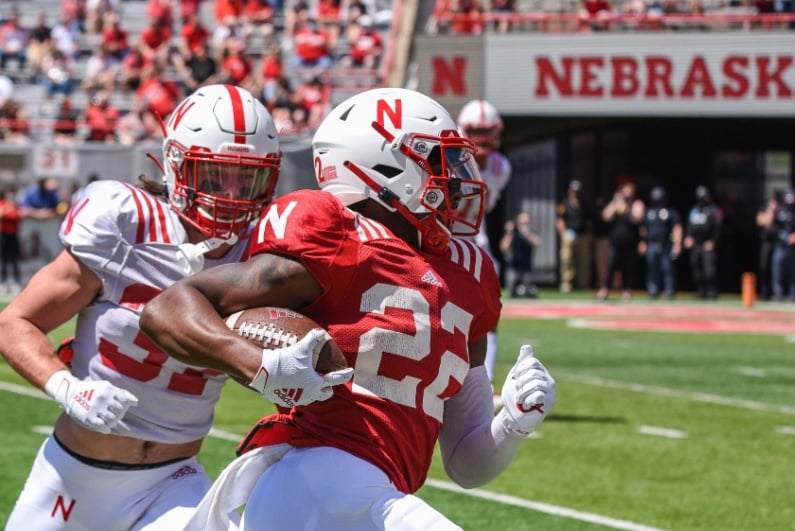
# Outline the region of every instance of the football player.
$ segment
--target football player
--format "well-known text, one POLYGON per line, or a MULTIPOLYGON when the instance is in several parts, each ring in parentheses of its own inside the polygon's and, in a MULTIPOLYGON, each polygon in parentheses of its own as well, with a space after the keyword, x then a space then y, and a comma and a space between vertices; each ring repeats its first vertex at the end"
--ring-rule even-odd
POLYGON ((494 329, 501 309, 499 282, 491 260, 479 246, 452 233, 473 237, 478 231, 483 209, 472 223, 460 217, 457 207, 464 199, 481 205, 485 190, 478 174, 475 143, 461 136, 451 115, 433 99, 412 90, 390 88, 365 91, 339 104, 322 122, 313 139, 314 168, 320 190, 298 190, 275 201, 263 215, 253 233, 248 261, 209 270, 179 282, 153 299, 142 313, 141 328, 174 358, 228 372, 280 406, 298 405, 261 420, 239 447, 240 457, 223 471, 187 529, 226 529, 223 513, 246 502, 242 528, 262 530, 307 529, 461 529, 412 493, 424 485, 437 440, 448 475, 461 486, 473 488, 488 482, 507 468, 527 435, 534 431, 553 407, 555 382, 526 345, 503 388, 504 407, 495 417, 490 382, 484 366, 487 331, 494 329), (261 306, 287 307, 307 315, 328 331, 355 370, 353 380, 329 382, 312 369, 312 354, 326 332, 309 333, 292 347, 265 351, 228 330, 222 317, 243 309, 261 306), (184 318, 178 328, 167 323, 176 308, 184 318))
MULTIPOLYGON (((484 100, 471 100, 462 107, 457 119, 458 126, 462 133, 477 145, 476 159, 478 164, 480 176, 487 187, 485 213, 491 212, 499 200, 511 177, 512 169, 508 158, 498 151, 501 141, 503 123, 499 113, 494 105, 484 100)), ((487 334, 487 349, 485 365, 489 378, 493 382, 498 349, 496 328, 487 334)), ((499 263, 492 254, 490 242, 484 220, 474 240, 481 248, 485 250, 498 269, 499 263)), ((472 215, 466 210, 466 205, 462 205, 463 215, 472 215)), ((495 395, 495 407, 499 407, 499 397, 495 395)))
MULTIPOLYGON (((8 521, 7 530, 85 529, 89 530, 178 529, 212 483, 195 457, 212 424, 214 406, 227 376, 221 372, 188 365, 166 356, 138 327, 139 314, 149 299, 177 280, 205 268, 241 260, 246 250, 252 223, 272 197, 280 169, 281 157, 275 124, 265 107, 249 92, 230 85, 212 85, 198 89, 178 106, 164 127, 163 161, 165 177, 157 182, 145 180, 141 188, 120 181, 102 180, 92 183, 64 217, 59 234, 65 248, 57 258, 37 272, 17 298, 0 315, 0 351, 15 370, 57 402, 63 410, 52 433, 41 446, 23 490, 8 521), (78 317, 69 359, 56 357, 46 334, 74 316, 78 317)), ((167 317, 173 327, 176 315, 167 317)))

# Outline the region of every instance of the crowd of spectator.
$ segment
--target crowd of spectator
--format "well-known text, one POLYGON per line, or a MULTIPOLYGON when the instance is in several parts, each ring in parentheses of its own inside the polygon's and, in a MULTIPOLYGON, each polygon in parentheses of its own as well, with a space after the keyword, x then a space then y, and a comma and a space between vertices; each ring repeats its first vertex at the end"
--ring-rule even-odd
MULTIPOLYGON (((518 30, 601 31, 616 29, 676 30, 687 27, 699 29, 709 27, 708 20, 703 17, 707 13, 718 15, 714 21, 718 24, 727 22, 719 15, 786 15, 790 19, 777 21, 771 20, 759 21, 762 26, 789 28, 795 20, 795 3, 781 0, 536 0, 520 7, 518 0, 436 0, 431 30, 442 34, 480 34, 487 31, 505 33, 518 30)), ((740 27, 749 27, 750 21, 734 21, 740 27)))
POLYGON ((160 137, 159 118, 166 118, 183 96, 202 85, 221 82, 235 83, 258 95, 275 117, 283 132, 314 126, 322 115, 330 95, 328 70, 333 67, 376 69, 383 53, 383 41, 373 22, 378 0, 342 2, 338 0, 292 1, 285 4, 280 0, 145 0, 146 23, 139 28, 127 27, 124 15, 125 3, 118 0, 62 0, 57 19, 51 26, 52 13, 35 12, 35 23, 28 28, 20 22, 21 4, 0 15, 0 67, 5 75, 0 78, 0 141, 25 141, 31 133, 30 118, 14 98, 14 84, 37 83, 46 89, 40 115, 51 120, 54 141, 68 143, 85 141, 131 143, 160 137), (202 2, 213 4, 202 10, 202 2))

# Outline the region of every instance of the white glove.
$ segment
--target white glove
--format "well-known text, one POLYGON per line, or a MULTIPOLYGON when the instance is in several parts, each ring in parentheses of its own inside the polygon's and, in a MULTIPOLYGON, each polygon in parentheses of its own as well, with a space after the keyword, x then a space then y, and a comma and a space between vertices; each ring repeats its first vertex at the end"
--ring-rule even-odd
POLYGON ((277 349, 263 349, 262 363, 259 371, 248 385, 276 405, 287 407, 308 405, 316 401, 325 401, 333 395, 332 387, 346 382, 353 377, 354 368, 348 368, 321 375, 314 368, 313 361, 329 337, 325 330, 315 328, 295 344, 277 349))
POLYGON ((554 405, 555 399, 555 382, 547 370, 535 356, 531 345, 523 345, 516 363, 509 372, 502 390, 503 409, 498 414, 507 428, 518 434, 526 436, 532 433, 542 422, 554 405))
POLYGON ((108 435, 125 414, 130 407, 137 406, 138 398, 126 390, 119 388, 104 380, 91 381, 78 379, 65 369, 53 374, 45 384, 45 392, 58 403, 73 420, 88 429, 108 435))

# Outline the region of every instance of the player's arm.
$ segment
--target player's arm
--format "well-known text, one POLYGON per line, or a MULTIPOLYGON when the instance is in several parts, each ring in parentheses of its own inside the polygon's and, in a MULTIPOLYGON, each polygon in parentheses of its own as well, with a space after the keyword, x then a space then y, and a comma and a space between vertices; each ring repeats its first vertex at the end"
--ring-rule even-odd
MULTIPOLYGON (((532 349, 528 344, 521 348, 518 360, 509 373, 502 390, 503 407, 495 417, 493 410, 492 388, 484 366, 480 364, 473 364, 460 391, 445 404, 444 421, 439 440, 444 467, 450 478, 464 488, 473 488, 486 484, 504 471, 514 458, 525 438, 537 428, 553 407, 555 398, 555 382, 540 362, 534 357, 532 349)), ((485 342, 469 345, 475 351, 474 356, 480 358, 480 348, 485 358, 485 342)))
POLYGON ((87 267, 66 249, 55 260, 41 268, 32 278, 25 288, 0 314, 0 350, 10 366, 37 388, 43 389, 49 377, 54 373, 68 368, 54 355, 54 348, 46 334, 67 321, 95 299, 102 287, 100 279, 87 267))
POLYGON ((180 280, 147 303, 140 318, 140 326, 166 353, 185 363, 212 368, 225 372, 240 383, 253 389, 275 404, 290 407, 327 399, 332 395, 331 387, 352 378, 352 368, 319 375, 312 364, 313 354, 327 335, 322 331, 311 332, 296 344, 277 349, 263 349, 230 331, 222 317, 247 308, 270 306, 300 310, 323 294, 322 286, 298 260, 265 253, 256 255, 245 262, 220 266, 180 280), (300 399, 286 398, 283 389, 301 389, 300 399))
POLYGON ((244 309, 263 306, 274 306, 300 310, 322 294, 322 287, 299 261, 271 254, 258 254, 244 262, 214 267, 180 280, 147 303, 140 318, 140 327, 169 355, 185 363, 222 370, 240 382, 249 382, 260 369, 262 349, 228 330, 223 317, 244 309))
POLYGON ((54 399, 74 421, 86 428, 108 434, 130 407, 137 405, 137 397, 105 381, 81 380, 72 375, 70 370, 54 353, 54 349, 46 334, 75 315, 94 300, 102 289, 102 283, 92 270, 65 249, 55 260, 38 271, 25 288, 0 315, 0 352, 17 372, 54 399))

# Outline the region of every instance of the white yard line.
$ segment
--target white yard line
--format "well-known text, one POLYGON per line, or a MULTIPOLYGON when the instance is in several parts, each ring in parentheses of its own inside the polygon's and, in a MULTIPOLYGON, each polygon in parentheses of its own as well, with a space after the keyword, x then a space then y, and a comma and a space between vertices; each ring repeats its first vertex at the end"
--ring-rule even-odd
POLYGON ((742 375, 750 377, 759 378, 765 378, 767 373, 764 369, 757 368, 744 366, 738 366, 733 369, 737 372, 742 375))
POLYGON ((537 502, 503 494, 496 493, 479 489, 466 489, 449 482, 433 479, 427 479, 425 485, 439 489, 497 502, 504 504, 533 510, 544 513, 578 520, 623 530, 632 531, 661 531, 659 529, 627 521, 553 505, 541 502, 537 502))
POLYGON ((684 391, 636 383, 615 381, 602 378, 566 373, 555 372, 555 379, 560 380, 566 380, 595 386, 611 388, 661 396, 677 398, 738 408, 759 411, 767 411, 791 415, 795 415, 795 407, 791 406, 779 405, 740 399, 731 398, 704 393, 684 391))
POLYGON ((790 435, 795 436, 795 426, 780 426, 776 428, 776 432, 783 435, 790 435))
POLYGON ((662 437, 674 439, 683 439, 687 437, 687 432, 679 430, 659 427, 642 425, 638 427, 638 432, 642 434, 662 437))

